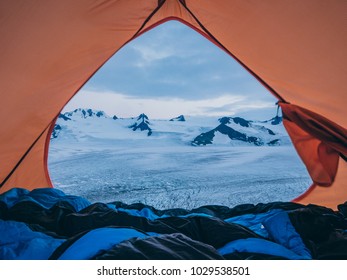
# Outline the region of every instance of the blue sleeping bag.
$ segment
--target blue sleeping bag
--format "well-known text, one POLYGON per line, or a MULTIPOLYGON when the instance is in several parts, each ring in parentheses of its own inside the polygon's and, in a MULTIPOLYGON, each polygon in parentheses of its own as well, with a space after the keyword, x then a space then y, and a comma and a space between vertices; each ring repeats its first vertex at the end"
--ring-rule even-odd
POLYGON ((310 252, 304 244, 300 236, 296 231, 291 222, 287 213, 282 211, 281 211, 265 219, 262 223, 269 236, 270 240, 255 238, 240 239, 230 242, 217 251, 223 255, 239 252, 256 253, 265 254, 282 257, 288 259, 312 259, 310 252))
POLYGON ((59 246, 66 240, 63 239, 56 239, 47 235, 43 233, 32 231, 25 223, 13 221, 5 221, 0 219, 0 259, 15 260, 46 260, 55 250, 59 246))

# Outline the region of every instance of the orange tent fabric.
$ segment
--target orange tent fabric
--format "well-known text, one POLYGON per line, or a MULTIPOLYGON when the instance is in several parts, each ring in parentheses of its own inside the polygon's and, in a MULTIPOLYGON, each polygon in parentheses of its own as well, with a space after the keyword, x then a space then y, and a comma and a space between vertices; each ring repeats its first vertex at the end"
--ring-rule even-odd
MULTIPOLYGON (((0 75, 1 79, 0 88, 1 119, 0 132, 0 193, 17 186, 29 189, 52 186, 47 169, 47 159, 50 131, 60 110, 102 65, 125 44, 137 36, 161 23, 171 19, 179 20, 196 30, 227 52, 238 61, 280 100, 322 116, 330 124, 333 131, 338 127, 342 147, 346 148, 346 133, 347 119, 344 112, 347 98, 347 54, 347 2, 343 0, 281 0, 248 0, 145 0, 73 0, 50 1, 34 0, 1 0, 0 5, 0 75)), ((330 138, 331 131, 322 126, 323 141, 317 133, 299 123, 298 119, 290 117, 293 107, 287 110, 288 119, 286 127, 307 167, 315 183, 298 201, 305 203, 311 202, 332 207, 347 199, 347 163, 338 156, 346 156, 345 150, 336 150, 336 146, 327 144, 324 139, 330 138), (306 146, 312 152, 303 152, 297 140, 301 137, 311 139, 306 146)), ((308 118, 303 118, 302 123, 309 122, 308 118)), ((318 118, 317 124, 321 124, 322 118, 318 118)))
POLYGON ((307 167, 313 180, 317 185, 326 186, 330 186, 334 181, 337 172, 339 156, 346 158, 347 152, 347 130, 343 128, 323 117, 315 113, 301 107, 281 102, 279 102, 282 110, 284 121, 284 125, 292 139, 293 144, 307 167))

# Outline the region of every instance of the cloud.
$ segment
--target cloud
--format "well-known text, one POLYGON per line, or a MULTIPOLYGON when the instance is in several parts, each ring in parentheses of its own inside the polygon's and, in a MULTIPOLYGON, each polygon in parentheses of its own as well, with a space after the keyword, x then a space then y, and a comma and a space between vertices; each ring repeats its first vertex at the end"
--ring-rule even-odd
POLYGON ((156 28, 149 31, 133 41, 127 46, 138 54, 137 60, 134 65, 141 68, 150 66, 158 61, 170 58, 174 58, 179 60, 184 59, 195 59, 190 62, 200 64, 206 62, 205 56, 210 53, 210 49, 207 45, 212 44, 194 30, 176 21, 171 21, 160 25, 156 28), (197 51, 197 45, 197 41, 201 42, 197 51))
MULTIPOLYGON (((76 97, 84 106, 95 107, 111 111, 116 114, 135 115, 144 111, 152 111, 158 117, 171 114, 207 114, 211 115, 239 113, 243 110, 256 110, 269 106, 277 101, 261 84, 227 54, 196 32, 182 24, 174 21, 168 22, 153 29, 126 45, 97 72, 83 88, 83 98, 76 97)), ((75 101, 74 106, 79 106, 75 101)))
POLYGON ((228 103, 222 106, 218 107, 214 106, 209 106, 202 109, 207 113, 211 113, 225 111, 231 111, 236 112, 241 110, 250 109, 258 109, 274 107, 275 104, 272 102, 267 102, 255 100, 256 101, 251 101, 245 98, 236 101, 232 103, 228 103))
POLYGON ((158 48, 143 44, 144 45, 137 44, 130 47, 134 49, 139 55, 139 59, 133 64, 136 66, 141 68, 144 67, 148 66, 158 60, 160 60, 174 56, 175 56, 175 52, 172 48, 158 49, 158 48))

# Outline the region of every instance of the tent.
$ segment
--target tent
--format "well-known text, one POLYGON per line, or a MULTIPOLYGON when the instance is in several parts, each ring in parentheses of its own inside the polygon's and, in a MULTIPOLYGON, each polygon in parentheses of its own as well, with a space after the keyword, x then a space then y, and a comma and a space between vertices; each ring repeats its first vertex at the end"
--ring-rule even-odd
POLYGON ((347 200, 347 119, 344 111, 347 104, 347 27, 347 2, 343 0, 268 0, 264 1, 252 0, 76 0, 45 1, 34 0, 1 0, 0 5, 0 78, 0 120, 0 193, 20 186, 29 190, 52 186, 47 168, 47 160, 50 135, 58 114, 67 103, 99 68, 116 52, 128 42, 154 27, 169 20, 177 20, 194 29, 233 57, 263 84, 278 100, 283 112, 285 126, 312 179, 312 185, 305 194, 295 200, 304 204, 313 203, 335 208, 337 204, 347 200))

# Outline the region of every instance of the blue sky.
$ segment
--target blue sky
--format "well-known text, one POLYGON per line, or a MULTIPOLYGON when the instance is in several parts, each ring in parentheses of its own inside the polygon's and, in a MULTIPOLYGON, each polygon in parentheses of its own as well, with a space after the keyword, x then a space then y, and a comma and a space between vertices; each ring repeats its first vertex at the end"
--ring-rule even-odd
POLYGON ((276 115, 275 98, 253 77, 228 55, 192 29, 176 21, 170 21, 155 28, 129 43, 120 50, 98 71, 64 109, 65 111, 80 107, 86 107, 104 110, 109 114, 114 114, 120 117, 129 117, 138 115, 143 112, 151 118, 171 118, 180 114, 189 115, 206 115, 215 116, 230 115, 255 116, 259 118, 266 118, 276 115))

